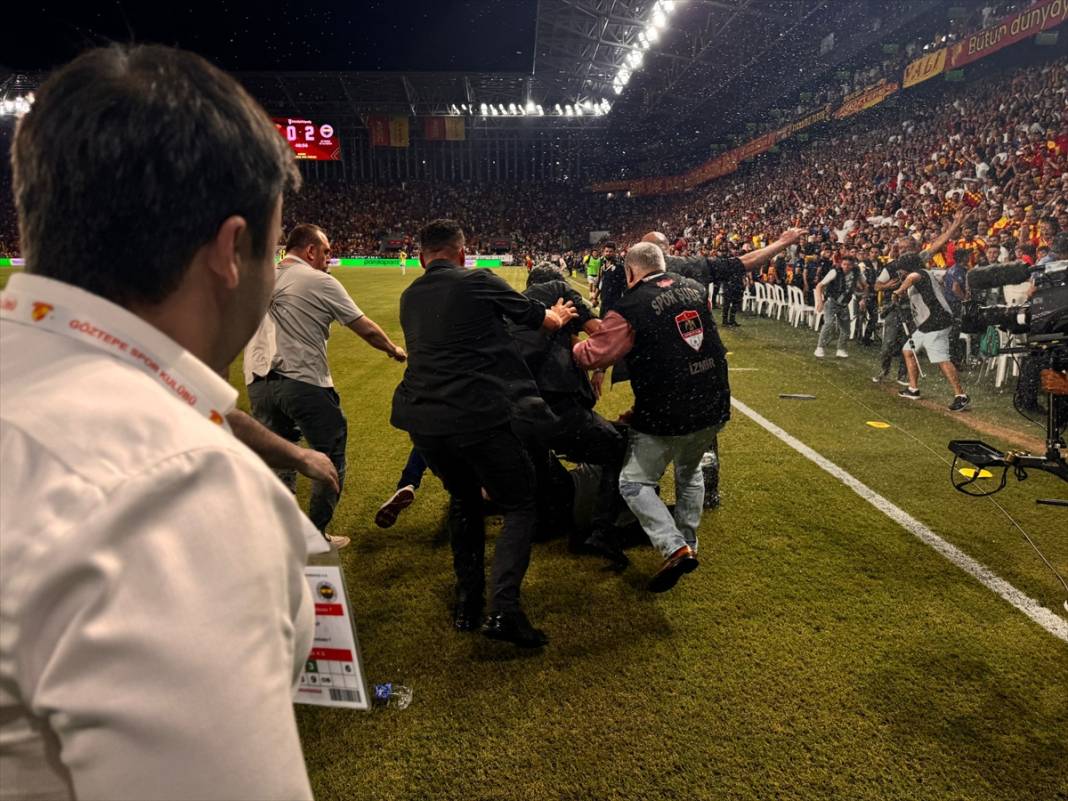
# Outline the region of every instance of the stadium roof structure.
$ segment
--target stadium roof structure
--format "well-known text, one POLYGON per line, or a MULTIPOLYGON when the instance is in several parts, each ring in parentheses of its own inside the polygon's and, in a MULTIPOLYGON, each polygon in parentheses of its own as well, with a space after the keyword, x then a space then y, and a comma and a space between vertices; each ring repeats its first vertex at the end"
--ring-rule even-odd
POLYGON ((627 149, 635 156, 679 147, 680 141, 706 154, 709 144, 741 132, 774 105, 787 100, 844 65, 881 55, 881 45, 946 19, 944 0, 849 0, 577 0, 538 0, 533 72, 458 72, 328 71, 238 72, 239 79, 272 113, 330 120, 338 128, 364 125, 365 114, 380 113, 421 116, 463 114, 469 126, 537 130, 568 128, 612 132, 611 150, 627 149), (834 47, 821 54, 820 43, 833 33, 834 47), (672 14, 657 28, 656 16, 669 6, 672 14), (621 70, 629 79, 620 87, 621 70))

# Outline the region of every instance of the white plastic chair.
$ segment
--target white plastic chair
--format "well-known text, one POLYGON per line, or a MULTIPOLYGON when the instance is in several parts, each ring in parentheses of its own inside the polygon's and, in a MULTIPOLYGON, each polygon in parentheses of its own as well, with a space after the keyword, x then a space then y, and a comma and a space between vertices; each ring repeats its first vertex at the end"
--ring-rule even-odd
POLYGON ((777 284, 769 287, 772 293, 773 298, 771 302, 776 320, 780 320, 783 312, 787 306, 787 300, 782 286, 777 284))

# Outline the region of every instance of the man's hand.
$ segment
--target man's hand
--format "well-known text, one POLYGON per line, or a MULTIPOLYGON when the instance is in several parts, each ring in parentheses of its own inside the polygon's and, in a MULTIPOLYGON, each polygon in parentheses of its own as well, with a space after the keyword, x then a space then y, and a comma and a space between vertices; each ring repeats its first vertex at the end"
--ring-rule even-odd
POLYGON ((799 227, 793 227, 786 230, 779 238, 779 242, 788 246, 797 243, 807 232, 807 230, 799 227))
POLYGON ((340 485, 337 471, 330 458, 321 452, 310 448, 304 448, 296 468, 301 474, 311 479, 323 482, 330 486, 335 493, 340 493, 340 485))
POLYGON ((404 348, 399 346, 395 346, 393 354, 389 354, 390 358, 394 359, 395 361, 403 363, 407 360, 407 354, 404 348))
POLYGON ((605 371, 600 369, 592 372, 590 378, 590 382, 593 389, 596 401, 602 397, 604 380, 606 375, 605 371))
POLYGON ((824 302, 822 299, 815 302, 815 310, 817 314, 822 313, 824 309, 824 302))
POLYGON ((572 301, 566 301, 562 298, 558 298, 557 303, 546 311, 546 320, 549 324, 548 327, 552 330, 557 330, 565 325, 571 320, 578 316, 572 301))

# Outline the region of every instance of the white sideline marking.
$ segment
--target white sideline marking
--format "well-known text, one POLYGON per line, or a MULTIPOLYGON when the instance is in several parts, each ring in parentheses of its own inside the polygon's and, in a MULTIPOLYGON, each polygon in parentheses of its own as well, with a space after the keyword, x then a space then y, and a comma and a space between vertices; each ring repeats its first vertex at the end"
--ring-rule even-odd
POLYGON ((799 453, 836 478, 868 502, 990 590, 1002 598, 1058 639, 1068 642, 1068 622, 996 575, 992 571, 937 535, 929 528, 858 480, 850 474, 737 399, 731 398, 732 406, 799 453))

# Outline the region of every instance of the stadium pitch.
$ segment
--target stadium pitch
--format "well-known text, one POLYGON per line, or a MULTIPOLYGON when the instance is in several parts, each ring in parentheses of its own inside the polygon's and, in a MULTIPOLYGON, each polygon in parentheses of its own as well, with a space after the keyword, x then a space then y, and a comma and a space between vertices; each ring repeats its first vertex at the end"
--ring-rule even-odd
MULTIPOLYGON (((442 533, 447 496, 429 474, 415 503, 388 532, 371 524, 377 505, 392 492, 409 447, 406 436, 387 425, 391 396, 403 370, 340 329, 329 344, 332 368, 350 425, 348 478, 332 529, 354 538, 342 553, 370 679, 401 681, 416 691, 410 709, 363 714, 297 709, 315 795, 321 799, 1043 799, 1068 799, 1068 645, 739 410, 721 437, 723 507, 706 515, 701 530, 702 567, 664 597, 645 593, 642 582, 660 561, 650 548, 630 550, 633 566, 621 577, 604 569, 600 560, 569 555, 561 541, 535 546, 524 602, 553 640, 544 653, 529 654, 451 631, 447 609, 452 585, 449 548, 442 533)), ((1005 515, 1017 520, 1062 573, 1068 572, 1068 546, 1062 510, 1035 507, 1034 498, 1064 494, 1056 479, 1039 474, 997 496, 1004 513, 988 501, 965 498, 950 488, 946 442, 979 426, 1000 445, 1025 442, 1041 433, 1013 420, 1008 397, 979 391, 975 410, 958 417, 908 403, 870 382, 873 356, 854 346, 850 360, 814 362, 814 331, 744 316, 742 329, 727 332, 733 394, 743 404, 841 468, 1045 609, 1064 626, 1064 591, 1005 515), (779 393, 814 393, 815 401, 780 400, 779 393)), ((337 270, 335 274, 369 315, 399 339, 398 295, 419 271, 337 270)), ((630 406, 629 388, 617 386, 600 401, 609 418, 630 406)), ((525 271, 510 268, 500 274, 521 287, 525 271)))
MULTIPOLYGON (((814 331, 744 316, 742 328, 727 332, 733 394, 747 410, 808 447, 1050 613, 1053 630, 1043 627, 739 409, 721 437, 723 507, 706 515, 701 530, 702 567, 664 597, 645 593, 643 580, 660 562, 650 548, 629 550, 634 565, 620 577, 594 558, 571 556, 560 541, 536 546, 524 594, 532 616, 553 638, 545 653, 524 652, 451 631, 448 613, 452 575, 443 529, 446 495, 429 474, 414 504, 388 532, 372 526, 376 506, 392 491, 408 450, 407 437, 387 425, 392 392, 403 370, 344 330, 335 329, 329 349, 332 368, 350 425, 348 478, 332 529, 354 537, 342 554, 370 681, 398 680, 415 688, 411 708, 364 713, 296 708, 308 767, 317 799, 902 799, 1068 799, 1068 647, 1055 628, 1065 626, 1064 591, 1006 516, 1022 525, 1062 574, 1068 571, 1063 511, 1034 506, 1034 498, 1064 494, 1055 479, 1039 474, 997 496, 1002 509, 951 490, 945 442, 979 428, 999 446, 1026 446, 1037 434, 1007 411, 1009 397, 980 389, 975 410, 958 417, 905 402, 869 381, 873 356, 854 346, 850 360, 813 361, 814 331), (792 392, 816 395, 814 402, 781 399, 792 392)), ((396 339, 398 294, 420 273, 357 269, 334 271, 364 310, 396 339)), ((600 403, 609 418, 631 404, 626 386, 612 388, 600 403)), ((510 268, 500 274, 521 287, 525 271, 510 268)), ((238 362, 230 377, 242 389, 238 362)))

